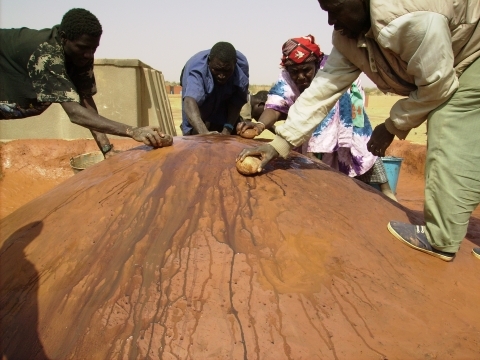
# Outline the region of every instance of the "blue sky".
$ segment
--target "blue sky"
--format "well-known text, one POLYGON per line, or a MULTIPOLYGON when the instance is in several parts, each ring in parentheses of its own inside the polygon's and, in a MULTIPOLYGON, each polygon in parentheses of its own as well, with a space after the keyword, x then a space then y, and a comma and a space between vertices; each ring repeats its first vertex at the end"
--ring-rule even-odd
MULTIPOLYGON (((248 58, 250 66, 250 84, 270 84, 277 81, 282 44, 289 38, 313 34, 324 53, 329 53, 332 47, 331 42, 332 29, 327 22, 327 14, 321 10, 316 0, 244 0, 240 1, 224 0, 206 0, 202 1, 184 0, 82 0, 0 0, 0 27, 5 28, 27 27, 35 29, 47 28, 59 23, 64 13, 75 6, 89 10, 99 18, 104 30, 99 48, 96 53, 96 58, 123 58, 138 59, 162 72, 166 81, 178 81, 181 70, 186 61, 195 53, 209 48, 218 41, 229 41, 248 58)), ((374 86, 363 75, 362 80, 365 86, 374 86)))

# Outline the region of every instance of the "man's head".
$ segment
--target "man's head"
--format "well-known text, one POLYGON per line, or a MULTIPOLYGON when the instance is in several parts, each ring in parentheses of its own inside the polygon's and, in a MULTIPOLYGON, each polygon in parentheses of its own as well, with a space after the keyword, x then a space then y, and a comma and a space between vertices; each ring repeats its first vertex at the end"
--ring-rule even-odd
POLYGON ((352 39, 357 39, 362 33, 366 33, 370 27, 369 0, 319 0, 320 7, 328 13, 328 21, 329 25, 333 25, 335 30, 338 31, 345 36, 352 39))
POLYGON ((235 69, 236 61, 237 58, 236 51, 232 44, 225 42, 218 42, 211 48, 208 60, 208 65, 215 82, 220 85, 224 85, 233 74, 235 69))
POLYGON ((268 91, 262 90, 253 95, 252 94, 250 99, 251 109, 251 114, 252 118, 258 121, 264 110, 264 107, 267 100, 268 95, 268 91))
POLYGON ((296 85, 299 91, 302 92, 309 87, 319 67, 320 62, 323 58, 323 54, 321 51, 319 46, 315 43, 315 38, 311 35, 302 37, 289 39, 282 45, 282 57, 281 66, 285 67, 292 80, 296 85))
POLYGON ((63 17, 59 29, 62 43, 67 62, 70 62, 77 66, 82 67, 88 65, 93 61, 95 52, 99 44, 102 31, 102 27, 98 19, 91 13, 84 9, 75 8, 68 11, 63 17))

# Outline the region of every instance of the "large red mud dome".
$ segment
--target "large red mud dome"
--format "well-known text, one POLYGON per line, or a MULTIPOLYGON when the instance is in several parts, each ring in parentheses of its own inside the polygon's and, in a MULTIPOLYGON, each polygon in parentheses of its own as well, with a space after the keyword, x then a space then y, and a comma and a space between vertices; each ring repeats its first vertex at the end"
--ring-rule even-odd
POLYGON ((477 260, 468 254, 473 244, 465 239, 457 258, 450 264, 411 249, 390 235, 386 227, 388 220, 416 221, 418 215, 391 201, 372 188, 298 154, 269 164, 261 175, 250 177, 240 176, 235 167, 235 158, 242 149, 259 143, 253 140, 214 135, 176 138, 172 147, 154 150, 144 146, 125 151, 74 176, 5 217, 1 224, 0 277, 1 347, 6 359, 205 359, 477 359, 480 347, 480 280, 477 260))

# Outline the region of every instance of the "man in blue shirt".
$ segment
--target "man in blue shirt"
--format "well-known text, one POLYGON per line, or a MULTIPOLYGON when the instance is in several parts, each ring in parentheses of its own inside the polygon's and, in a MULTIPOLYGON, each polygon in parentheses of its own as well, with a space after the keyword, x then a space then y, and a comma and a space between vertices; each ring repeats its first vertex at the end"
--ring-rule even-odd
POLYGON ((219 42, 209 50, 202 51, 196 54, 188 60, 182 71, 181 77, 182 93, 182 123, 181 127, 183 135, 205 134, 211 132, 218 132, 226 135, 235 134, 236 125, 240 119, 240 110, 247 101, 249 82, 249 69, 248 62, 245 56, 234 48, 232 44, 225 42, 219 42))

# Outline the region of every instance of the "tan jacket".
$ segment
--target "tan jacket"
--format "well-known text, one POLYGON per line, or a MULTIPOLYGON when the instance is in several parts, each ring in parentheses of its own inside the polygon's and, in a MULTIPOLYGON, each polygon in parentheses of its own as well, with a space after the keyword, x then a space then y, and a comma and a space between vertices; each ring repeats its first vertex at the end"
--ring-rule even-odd
POLYGON ((400 0, 394 1, 370 0, 371 28, 365 36, 358 40, 351 40, 334 31, 333 38, 334 48, 323 70, 318 72, 316 77, 308 89, 303 93, 289 112, 288 118, 284 125, 277 127, 278 137, 271 143, 282 156, 286 156, 291 148, 298 145, 308 138, 316 126, 322 121, 336 101, 362 71, 384 92, 391 92, 409 97, 399 101, 392 107, 389 118, 386 122, 387 130, 403 139, 411 129, 420 125, 427 117, 429 113, 447 100, 458 89, 458 78, 464 69, 480 56, 480 0, 400 0))

